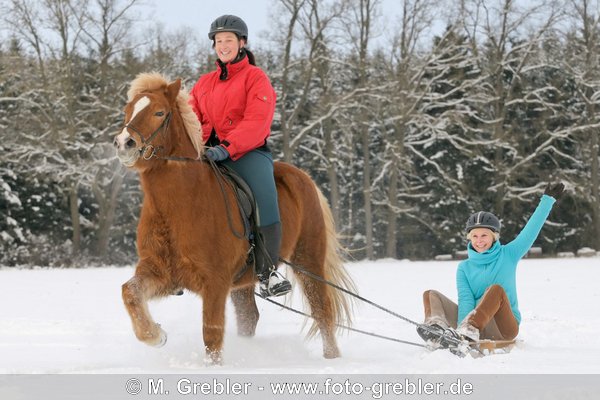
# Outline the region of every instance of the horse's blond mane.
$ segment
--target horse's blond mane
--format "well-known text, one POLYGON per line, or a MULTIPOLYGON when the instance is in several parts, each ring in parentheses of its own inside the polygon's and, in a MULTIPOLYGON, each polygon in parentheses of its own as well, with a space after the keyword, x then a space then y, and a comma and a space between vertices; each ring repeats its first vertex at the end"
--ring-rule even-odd
MULTIPOLYGON (((182 86, 177 97, 177 106, 182 117, 185 129, 199 157, 203 154, 203 144, 201 134, 201 127, 197 117, 193 111, 189 103, 189 96, 182 86)), ((158 89, 162 87, 166 87, 169 83, 168 79, 162 74, 155 72, 149 73, 140 73, 131 83, 127 94, 128 102, 132 101, 136 95, 145 91, 150 91, 158 89)))

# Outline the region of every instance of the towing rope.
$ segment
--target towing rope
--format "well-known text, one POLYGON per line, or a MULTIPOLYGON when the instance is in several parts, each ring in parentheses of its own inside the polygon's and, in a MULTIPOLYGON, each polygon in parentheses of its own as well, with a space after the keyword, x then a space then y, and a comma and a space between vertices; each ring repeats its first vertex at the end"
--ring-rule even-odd
MULTIPOLYGON (((355 332, 362 334, 379 338, 390 341, 411 345, 421 347, 428 347, 425 345, 421 344, 386 336, 371 332, 369 332, 344 325, 336 323, 335 325, 340 328, 355 332)), ((311 315, 303 312, 275 301, 269 298, 262 297, 261 295, 255 292, 255 295, 260 298, 271 303, 279 306, 287 310, 303 316, 313 319, 315 318, 311 315)))
MULTIPOLYGON (((404 316, 378 304, 349 290, 327 280, 322 277, 315 274, 296 264, 280 258, 280 261, 297 271, 306 275, 313 279, 319 281, 345 293, 357 299, 383 311, 393 316, 430 332, 437 333, 427 325, 418 323, 404 316)), ((404 344, 427 348, 428 346, 423 344, 407 341, 357 329, 336 323, 337 327, 362 334, 379 338, 404 344)), ((267 298, 262 297, 258 293, 254 293, 259 297, 271 303, 278 305, 283 308, 309 318, 314 319, 312 315, 302 312, 267 298)), ((450 342, 457 341, 453 344, 458 345, 462 343, 459 339, 447 338, 450 342)))

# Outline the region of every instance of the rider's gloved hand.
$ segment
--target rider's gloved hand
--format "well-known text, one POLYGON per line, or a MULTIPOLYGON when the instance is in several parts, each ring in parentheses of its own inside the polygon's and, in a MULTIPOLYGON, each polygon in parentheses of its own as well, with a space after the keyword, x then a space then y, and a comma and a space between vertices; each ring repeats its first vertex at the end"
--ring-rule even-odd
POLYGON ((205 157, 210 160, 216 162, 222 161, 228 158, 230 156, 229 152, 222 146, 221 145, 217 146, 208 148, 205 153, 205 157))

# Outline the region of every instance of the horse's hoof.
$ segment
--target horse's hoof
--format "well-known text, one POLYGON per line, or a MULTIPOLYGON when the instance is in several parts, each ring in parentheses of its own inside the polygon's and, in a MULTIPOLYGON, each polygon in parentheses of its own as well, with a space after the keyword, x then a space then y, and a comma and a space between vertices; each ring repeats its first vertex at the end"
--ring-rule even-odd
POLYGON ((332 359, 341 357, 341 353, 340 353, 339 349, 335 348, 336 349, 330 349, 324 350, 323 355, 324 358, 327 359, 332 359))
POLYGON ((252 326, 248 325, 250 326, 238 326, 238 336, 245 337, 254 337, 255 335, 255 331, 256 325, 252 326))
POLYGON ((216 366, 223 365, 222 353, 218 350, 211 351, 207 349, 206 348, 206 352, 205 356, 204 361, 206 365, 216 366))
POLYGON ((156 343, 152 344, 155 347, 159 348, 164 346, 167 342, 167 334, 160 326, 160 324, 157 324, 158 331, 158 340, 156 343))

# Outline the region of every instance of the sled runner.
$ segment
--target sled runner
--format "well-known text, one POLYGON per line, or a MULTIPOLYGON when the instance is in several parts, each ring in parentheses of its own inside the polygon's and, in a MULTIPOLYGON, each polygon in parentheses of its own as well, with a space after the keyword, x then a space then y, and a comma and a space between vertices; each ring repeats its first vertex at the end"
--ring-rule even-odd
POLYGON ((510 352, 516 343, 516 339, 508 340, 492 340, 487 339, 474 342, 469 342, 470 352, 471 356, 476 358, 494 354, 505 354, 510 352))
POLYGON ((426 346, 428 350, 433 351, 439 349, 448 349, 451 353, 460 357, 464 357, 470 355, 474 358, 480 358, 486 356, 498 354, 508 354, 516 344, 516 340, 492 340, 486 339, 474 342, 462 341, 455 343, 441 343, 428 342, 426 346))
POLYGON ((417 332, 426 343, 426 347, 431 351, 439 349, 447 349, 452 353, 460 357, 464 357, 469 354, 476 358, 492 354, 508 353, 516 343, 516 339, 508 340, 495 340, 485 339, 477 341, 468 341, 463 338, 453 329, 444 328, 436 324, 430 325, 419 324, 417 328, 417 332))

